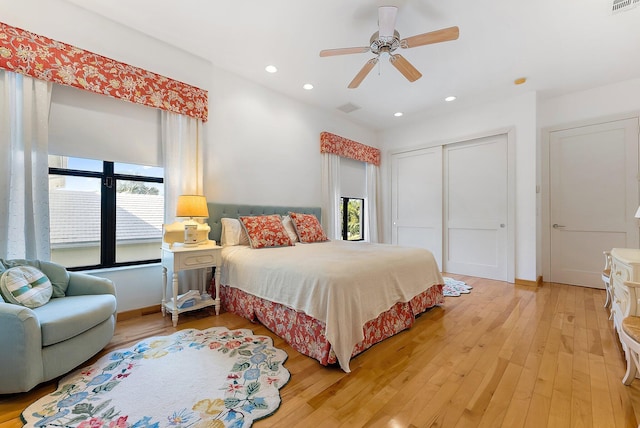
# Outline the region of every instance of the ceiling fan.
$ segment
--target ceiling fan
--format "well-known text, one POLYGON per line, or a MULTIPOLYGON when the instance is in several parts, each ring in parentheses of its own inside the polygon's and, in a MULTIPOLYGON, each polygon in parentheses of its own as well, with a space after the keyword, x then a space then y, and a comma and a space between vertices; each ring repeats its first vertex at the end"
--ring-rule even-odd
POLYGON ((348 88, 357 88, 368 74, 378 62, 380 55, 385 53, 389 54, 389 61, 401 74, 411 82, 418 80, 423 75, 400 54, 392 54, 398 48, 409 48, 448 41, 455 40, 459 37, 459 28, 455 26, 446 28, 401 39, 399 33, 395 28, 396 17, 398 8, 394 6, 381 6, 378 10, 378 22, 379 30, 370 37, 370 45, 365 47, 355 47, 320 50, 320 57, 371 52, 377 56, 368 61, 349 84, 348 88))

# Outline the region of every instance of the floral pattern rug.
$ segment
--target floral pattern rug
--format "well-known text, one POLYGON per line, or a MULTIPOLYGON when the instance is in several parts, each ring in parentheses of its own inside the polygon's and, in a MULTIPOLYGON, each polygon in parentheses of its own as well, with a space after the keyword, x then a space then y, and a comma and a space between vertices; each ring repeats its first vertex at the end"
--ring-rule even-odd
POLYGON ((444 277, 445 283, 443 289, 443 295, 450 297, 457 297, 463 294, 469 294, 472 288, 474 288, 461 281, 459 281, 449 277, 444 277))
POLYGON ((190 329, 179 331, 171 335, 148 338, 127 349, 114 351, 102 357, 92 365, 79 369, 61 380, 56 391, 38 400, 22 412, 22 418, 28 427, 68 427, 91 428, 105 427, 124 428, 186 427, 231 428, 250 427, 254 421, 271 415, 278 409, 281 401, 279 390, 289 381, 290 373, 283 365, 288 356, 285 352, 274 347, 271 338, 263 336, 254 336, 251 330, 241 329, 231 331, 223 327, 215 327, 205 330, 190 329))

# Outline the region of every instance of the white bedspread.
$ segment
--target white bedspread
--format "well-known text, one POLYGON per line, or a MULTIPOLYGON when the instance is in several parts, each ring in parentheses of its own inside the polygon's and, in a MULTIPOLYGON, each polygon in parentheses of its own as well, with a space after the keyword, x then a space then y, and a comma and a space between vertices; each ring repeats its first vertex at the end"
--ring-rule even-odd
POLYGON ((322 243, 300 244, 290 247, 255 249, 245 246, 232 246, 223 248, 223 268, 221 274, 222 284, 233 286, 253 295, 299 310, 325 323, 326 327, 325 336, 332 346, 341 367, 345 372, 349 372, 349 361, 355 345, 364 339, 363 327, 366 322, 375 318, 398 302, 406 302, 430 287, 444 282, 432 253, 425 249, 402 247, 392 245, 357 242, 331 241, 322 243))

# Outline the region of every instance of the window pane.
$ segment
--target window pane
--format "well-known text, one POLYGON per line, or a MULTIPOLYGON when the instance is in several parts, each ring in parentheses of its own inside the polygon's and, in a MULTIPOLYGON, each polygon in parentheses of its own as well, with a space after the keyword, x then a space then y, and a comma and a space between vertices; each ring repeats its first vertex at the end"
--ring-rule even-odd
POLYGON ((147 166, 132 164, 114 162, 114 174, 122 174, 139 176, 163 178, 164 171, 162 167, 147 166))
POLYGON ((50 219, 51 259, 55 262, 70 267, 97 265, 100 261, 100 230, 101 208, 100 179, 96 178, 62 176, 58 175, 49 175, 50 189, 49 195, 50 201, 50 219))
POLYGON ((363 199, 349 199, 348 203, 347 236, 347 240, 362 240, 362 221, 363 217, 362 215, 363 203, 363 199))
POLYGON ((345 198, 341 197, 339 207, 340 207, 339 218, 342 219, 341 222, 341 231, 340 235, 341 239, 344 239, 345 233, 344 209, 344 202, 345 198))
POLYGON ((85 171, 99 172, 103 172, 103 161, 99 160, 88 159, 54 155, 48 155, 48 167, 69 169, 85 171))
POLYGON ((161 258, 162 230, 164 211, 164 203, 163 184, 146 182, 117 180, 116 207, 116 263, 157 259, 161 258))

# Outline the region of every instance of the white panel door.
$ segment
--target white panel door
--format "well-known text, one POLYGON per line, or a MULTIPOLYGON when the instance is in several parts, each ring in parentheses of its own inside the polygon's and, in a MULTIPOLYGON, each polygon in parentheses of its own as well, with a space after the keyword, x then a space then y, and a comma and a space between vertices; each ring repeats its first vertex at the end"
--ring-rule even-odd
POLYGON ((638 247, 638 229, 634 215, 638 207, 638 119, 624 119, 609 122, 556 131, 549 133, 549 163, 550 281, 599 288, 604 287, 601 277, 601 270, 603 266, 603 251, 616 247, 638 247))
POLYGON ((507 134, 503 134, 446 146, 444 154, 445 190, 444 202, 445 206, 445 239, 444 271, 454 273, 506 281, 508 277, 508 201, 508 143, 507 134))
POLYGON ((439 266, 442 266, 442 147, 438 147, 393 154, 391 158, 392 188, 392 243, 399 245, 426 248, 432 252, 439 266))

